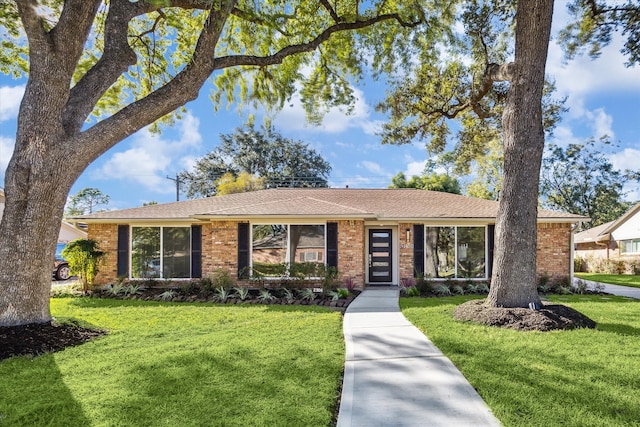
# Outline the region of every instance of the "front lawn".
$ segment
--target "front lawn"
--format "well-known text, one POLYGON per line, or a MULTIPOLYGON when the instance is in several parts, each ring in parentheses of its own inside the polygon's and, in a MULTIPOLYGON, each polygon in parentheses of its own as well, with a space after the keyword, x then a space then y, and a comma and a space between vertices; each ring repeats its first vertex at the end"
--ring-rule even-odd
POLYGON ((448 356, 483 397, 494 413, 506 427, 515 426, 625 426, 640 425, 640 356, 640 301, 620 297, 582 296, 552 296, 552 300, 571 306, 597 322, 597 329, 545 332, 522 332, 453 321, 453 307, 473 297, 429 298, 401 298, 401 307, 405 316, 417 326, 448 356))
POLYGON ((79 319, 86 325, 109 330, 109 334, 86 344, 34 358, 18 357, 0 362, 0 425, 23 426, 45 425, 56 426, 203 426, 328 426, 331 422, 338 396, 344 360, 341 314, 317 307, 252 305, 232 306, 78 298, 51 299, 52 313, 58 320, 79 319))
POLYGON ((619 285, 624 286, 640 288, 640 275, 615 275, 611 274, 589 273, 575 273, 575 276, 582 279, 604 283, 619 285))

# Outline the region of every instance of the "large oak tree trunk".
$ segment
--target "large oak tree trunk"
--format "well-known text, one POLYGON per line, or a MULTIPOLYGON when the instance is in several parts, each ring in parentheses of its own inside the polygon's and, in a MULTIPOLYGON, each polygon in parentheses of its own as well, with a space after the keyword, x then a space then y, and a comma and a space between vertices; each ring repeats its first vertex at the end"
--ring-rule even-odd
POLYGON ((541 304, 537 291, 536 262, 537 234, 537 211, 539 176, 544 144, 541 103, 553 8, 553 0, 519 0, 517 4, 515 57, 510 78, 510 88, 503 116, 504 142, 504 179, 496 225, 495 252, 491 288, 487 301, 490 306, 513 307, 527 307, 530 303, 541 304))

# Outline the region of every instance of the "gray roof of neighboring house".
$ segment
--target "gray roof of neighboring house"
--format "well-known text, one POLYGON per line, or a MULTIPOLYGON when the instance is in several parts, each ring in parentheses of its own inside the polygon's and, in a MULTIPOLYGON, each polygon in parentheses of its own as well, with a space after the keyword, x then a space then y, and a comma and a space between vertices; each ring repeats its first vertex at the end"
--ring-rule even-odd
MULTIPOLYGON (((499 202, 446 193, 413 189, 383 189, 277 188, 244 193, 147 206, 122 210, 101 212, 74 218, 79 222, 149 221, 172 220, 257 218, 262 217, 318 218, 327 217, 339 219, 438 220, 447 219, 470 220, 492 219, 496 217, 499 202)), ((540 209, 537 217, 546 222, 576 222, 587 218, 577 215, 540 209)))
POLYGON ((605 241, 609 241, 611 233, 620 226, 637 213, 640 212, 640 203, 637 203, 626 212, 626 213, 616 220, 592 228, 575 234, 574 239, 574 243, 583 243, 605 241))

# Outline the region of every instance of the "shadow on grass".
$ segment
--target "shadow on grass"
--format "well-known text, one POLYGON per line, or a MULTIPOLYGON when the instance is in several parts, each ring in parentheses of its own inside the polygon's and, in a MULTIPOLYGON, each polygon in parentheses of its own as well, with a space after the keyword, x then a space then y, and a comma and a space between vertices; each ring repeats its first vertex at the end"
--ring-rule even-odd
POLYGON ((64 379, 55 361, 53 354, 46 354, 35 358, 27 357, 16 357, 0 362, 0 421, 1 426, 86 426, 91 424, 80 405, 65 384, 64 379))
POLYGON ((598 323, 597 328, 599 331, 609 332, 621 335, 630 336, 640 336, 640 328, 633 327, 625 324, 603 323, 598 323))

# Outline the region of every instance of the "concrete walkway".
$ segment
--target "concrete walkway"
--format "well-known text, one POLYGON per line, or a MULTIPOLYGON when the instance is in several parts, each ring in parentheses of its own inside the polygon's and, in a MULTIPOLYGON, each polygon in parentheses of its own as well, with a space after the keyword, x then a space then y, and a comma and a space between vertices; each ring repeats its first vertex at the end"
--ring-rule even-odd
POLYGON ((427 337, 408 321, 400 311, 398 302, 399 292, 397 288, 367 288, 349 306, 345 314, 343 329, 346 343, 346 360, 341 401, 337 427, 362 426, 370 427, 377 426, 448 426, 500 426, 499 421, 494 417, 485 403, 460 372, 427 337))
POLYGON ((588 285, 589 289, 593 289, 597 286, 600 285, 604 286, 603 291, 614 295, 623 296, 631 298, 640 299, 640 288, 629 287, 604 283, 596 282, 588 280, 575 277, 574 280, 574 286, 578 280, 582 280, 584 282, 588 285))

